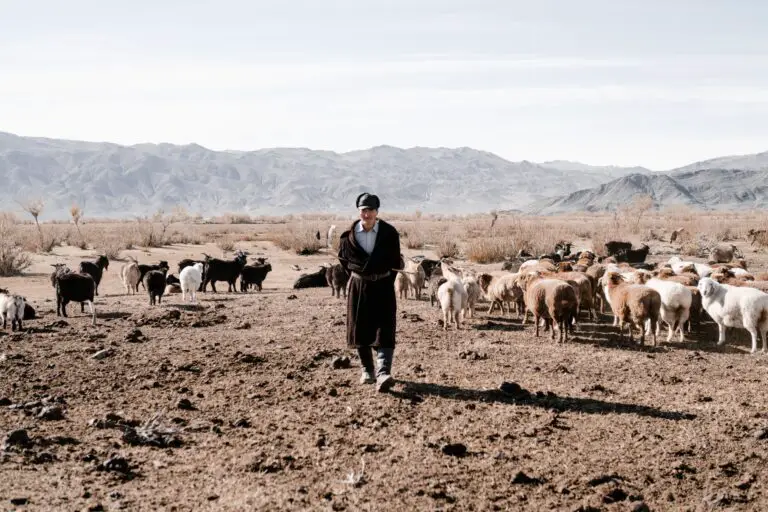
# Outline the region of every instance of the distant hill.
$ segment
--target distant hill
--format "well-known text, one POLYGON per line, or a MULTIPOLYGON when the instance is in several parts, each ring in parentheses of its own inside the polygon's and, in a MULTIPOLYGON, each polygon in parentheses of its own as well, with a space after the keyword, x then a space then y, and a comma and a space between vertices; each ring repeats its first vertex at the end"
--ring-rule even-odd
POLYGON ((275 148, 252 151, 213 151, 199 145, 147 144, 124 146, 110 143, 86 142, 17 136, 0 132, 0 199, 12 208, 17 205, 12 201, 42 198, 46 204, 42 218, 67 217, 70 205, 76 201, 90 217, 121 217, 146 214, 180 205, 192 213, 210 215, 232 212, 252 214, 282 214, 302 212, 349 212, 357 195, 363 191, 373 191, 381 197, 383 211, 410 211, 468 213, 502 209, 523 209, 535 201, 563 194, 576 189, 593 187, 627 173, 623 168, 593 167, 570 163, 561 167, 554 163, 511 162, 490 153, 469 148, 401 148, 385 146, 343 153, 295 148, 275 148))
POLYGON ((7 209, 20 210, 14 201, 42 198, 46 203, 42 219, 65 218, 72 203, 78 203, 89 217, 121 217, 150 214, 160 208, 169 210, 178 205, 205 216, 229 212, 276 215, 305 212, 350 212, 356 195, 369 190, 381 196, 383 212, 412 212, 473 213, 494 210, 546 214, 576 211, 605 211, 628 202, 637 194, 651 194, 657 206, 684 204, 700 208, 729 209, 768 207, 768 153, 725 157, 697 163, 667 172, 653 172, 641 167, 592 166, 570 161, 512 162, 491 153, 470 148, 402 148, 383 146, 343 153, 302 148, 271 148, 252 151, 213 151, 196 144, 178 145, 163 143, 126 146, 105 142, 87 142, 18 136, 0 131, 0 198, 7 209))

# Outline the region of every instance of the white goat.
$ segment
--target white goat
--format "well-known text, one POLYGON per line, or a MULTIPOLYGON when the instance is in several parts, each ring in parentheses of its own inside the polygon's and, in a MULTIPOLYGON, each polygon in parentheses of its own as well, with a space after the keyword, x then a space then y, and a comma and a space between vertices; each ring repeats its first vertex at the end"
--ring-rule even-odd
POLYGON ((203 265, 202 263, 198 262, 181 270, 179 277, 182 294, 182 301, 186 301, 186 297, 187 293, 191 294, 191 301, 193 304, 196 300, 196 293, 202 281, 203 265))
POLYGON ((22 323, 24 315, 25 305, 24 298, 18 295, 0 293, 0 315, 2 318, 3 329, 7 328, 7 322, 9 318, 11 321, 11 329, 16 331, 16 328, 22 329, 22 323))
POLYGON ((758 337, 762 336, 763 344, 762 353, 768 352, 768 294, 753 288, 732 286, 718 283, 710 278, 703 278, 699 281, 698 288, 701 293, 703 307, 713 320, 718 324, 719 332, 718 345, 726 344, 726 327, 732 327, 743 328, 749 331, 752 339, 752 346, 751 353, 755 353, 757 349, 758 337))
POLYGON ((129 263, 124 264, 121 268, 120 273, 122 282, 128 294, 132 294, 137 292, 139 282, 141 275, 138 263, 132 259, 129 263))
POLYGON ((447 330, 449 323, 454 322, 457 329, 461 329, 462 312, 467 306, 467 294, 463 284, 459 279, 450 278, 438 288, 438 299, 442 310, 443 320, 443 329, 447 330))
POLYGON ((480 299, 483 294, 481 287, 476 275, 472 274, 462 278, 462 284, 466 292, 467 300, 466 308, 464 314, 465 319, 468 316, 474 319, 475 315, 475 308, 476 304, 480 299))

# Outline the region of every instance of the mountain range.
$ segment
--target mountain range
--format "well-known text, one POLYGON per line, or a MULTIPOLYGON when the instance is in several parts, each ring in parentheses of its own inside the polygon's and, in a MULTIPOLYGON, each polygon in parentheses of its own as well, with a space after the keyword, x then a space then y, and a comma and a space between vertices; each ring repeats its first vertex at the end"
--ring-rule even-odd
POLYGON ((650 194, 658 205, 683 204, 703 208, 747 208, 768 206, 768 153, 716 159, 665 172, 653 172, 641 167, 592 166, 569 161, 531 162, 512 162, 488 152, 467 148, 401 148, 386 146, 342 153, 302 148, 273 148, 250 151, 214 151, 195 144, 180 145, 147 143, 128 146, 104 142, 89 142, 18 136, 0 131, 0 198, 8 209, 20 210, 17 203, 40 198, 46 203, 42 218, 67 218, 69 207, 76 202, 89 217, 126 217, 146 215, 161 208, 167 211, 178 205, 205 216, 234 212, 255 215, 277 215, 306 212, 350 212, 357 194, 370 190, 381 196, 382 212, 412 212, 471 213, 498 210, 546 214, 580 210, 597 211, 615 208, 640 193, 650 194))

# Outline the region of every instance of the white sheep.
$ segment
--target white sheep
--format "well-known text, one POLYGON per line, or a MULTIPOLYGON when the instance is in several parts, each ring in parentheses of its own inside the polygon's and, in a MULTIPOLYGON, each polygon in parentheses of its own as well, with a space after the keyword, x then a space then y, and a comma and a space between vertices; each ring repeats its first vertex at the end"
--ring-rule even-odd
POLYGON ((464 315, 465 319, 468 316, 474 319, 475 313, 475 308, 476 304, 480 299, 483 293, 480 284, 476 275, 470 274, 463 277, 462 281, 467 297, 467 303, 464 315))
POLYGON ((447 330, 448 326, 451 322, 455 323, 457 329, 461 329, 462 313, 467 308, 467 294, 463 284, 459 279, 454 278, 450 278, 438 288, 438 300, 441 307, 443 318, 443 329, 447 330))
POLYGON ((404 274, 409 283, 408 288, 413 291, 414 296, 417 300, 421 300, 421 294, 425 284, 426 278, 426 274, 423 267, 417 262, 409 259, 405 261, 404 274))
POLYGON ((16 295, 0 293, 0 315, 2 318, 3 329, 7 328, 7 322, 9 318, 11 321, 11 330, 16 330, 18 325, 19 330, 23 328, 22 323, 24 315, 25 303, 23 297, 16 295))
POLYGON ((180 272, 179 277, 182 293, 182 300, 186 302, 186 295, 191 293, 191 301, 193 304, 196 300, 196 292, 202 282, 203 264, 199 262, 184 268, 180 272))
MULTIPOLYGON (((668 331, 667 342, 670 342, 675 331, 679 331, 679 338, 681 343, 685 340, 683 327, 690 317, 691 304, 693 299, 691 291, 682 284, 673 281, 669 281, 653 278, 650 272, 641 270, 637 272, 636 281, 639 284, 643 284, 657 291, 661 297, 660 318, 668 325, 668 331)), ((660 322, 657 325, 657 337, 660 329, 660 322)))
POLYGON ((719 331, 718 346, 726 344, 726 327, 744 328, 749 331, 752 341, 751 353, 755 353, 757 349, 758 337, 762 337, 763 343, 762 352, 768 351, 768 294, 753 288, 732 286, 718 283, 710 278, 702 278, 698 284, 698 288, 702 296, 702 305, 711 318, 718 324, 719 331))

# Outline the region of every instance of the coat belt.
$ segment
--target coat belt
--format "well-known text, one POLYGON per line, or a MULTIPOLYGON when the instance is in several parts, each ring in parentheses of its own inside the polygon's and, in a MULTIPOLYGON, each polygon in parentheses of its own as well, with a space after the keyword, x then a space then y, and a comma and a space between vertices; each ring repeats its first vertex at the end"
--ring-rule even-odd
POLYGON ((355 277, 362 280, 367 281, 377 281, 385 278, 390 276, 392 273, 388 272, 380 274, 375 274, 363 275, 356 272, 351 272, 352 277, 355 277))

